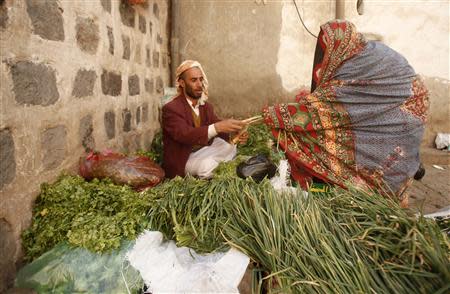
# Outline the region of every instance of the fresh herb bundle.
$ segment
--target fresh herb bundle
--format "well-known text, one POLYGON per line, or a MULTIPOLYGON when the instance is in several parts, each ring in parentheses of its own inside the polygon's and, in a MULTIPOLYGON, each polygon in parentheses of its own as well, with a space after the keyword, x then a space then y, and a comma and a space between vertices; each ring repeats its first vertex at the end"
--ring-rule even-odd
POLYGON ((272 135, 270 129, 264 124, 258 124, 254 125, 250 125, 247 130, 249 136, 247 142, 242 145, 238 145, 238 155, 250 156, 254 156, 259 154, 263 154, 270 158, 273 143, 272 139, 272 135))
POLYGON ((27 258, 31 260, 52 248, 61 241, 67 240, 70 244, 86 248, 97 253, 118 248, 122 239, 135 239, 138 233, 148 226, 146 214, 152 201, 144 195, 136 192, 126 186, 120 186, 113 184, 108 180, 95 180, 88 182, 78 176, 71 176, 63 175, 54 184, 41 184, 41 194, 37 197, 33 211, 33 219, 30 228, 24 231, 22 238, 27 258))
MULTIPOLYGON (((249 135, 248 139, 246 143, 237 145, 237 156, 248 157, 255 156, 259 154, 263 154, 270 158, 275 162, 278 162, 280 158, 282 158, 281 152, 274 150, 271 130, 264 124, 255 124, 248 127, 247 131, 249 135)), ((158 164, 162 164, 163 151, 162 132, 155 133, 150 150, 146 151, 142 150, 137 152, 137 154, 149 157, 158 164)))

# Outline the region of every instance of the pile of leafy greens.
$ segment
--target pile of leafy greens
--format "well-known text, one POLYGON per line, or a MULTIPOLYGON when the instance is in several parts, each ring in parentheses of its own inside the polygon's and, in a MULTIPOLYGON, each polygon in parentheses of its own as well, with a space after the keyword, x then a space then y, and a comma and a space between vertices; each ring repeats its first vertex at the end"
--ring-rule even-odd
POLYGON ((137 192, 126 186, 118 186, 107 180, 95 180, 88 182, 78 176, 62 175, 54 184, 41 184, 41 192, 36 200, 33 212, 33 220, 31 226, 23 234, 23 243, 28 261, 36 258, 62 241, 67 241, 73 245, 85 248, 95 252, 101 252, 118 248, 122 239, 135 239, 138 233, 147 227, 148 221, 146 215, 151 202, 147 195, 137 192))

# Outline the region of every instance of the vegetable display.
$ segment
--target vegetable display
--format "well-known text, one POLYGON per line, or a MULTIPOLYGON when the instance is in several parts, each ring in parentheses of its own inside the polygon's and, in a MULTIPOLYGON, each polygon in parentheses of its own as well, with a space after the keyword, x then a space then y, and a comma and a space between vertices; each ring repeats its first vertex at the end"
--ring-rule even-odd
MULTIPOLYGON (((202 180, 189 177, 166 180, 157 186, 139 193, 126 186, 113 185, 109 180, 94 180, 87 182, 79 176, 62 175, 54 184, 43 184, 34 208, 32 226, 23 233, 23 244, 28 262, 65 241, 71 246, 84 248, 97 253, 109 252, 120 247, 122 240, 133 240, 145 229, 161 231, 167 239, 175 240, 178 246, 187 246, 201 253, 220 251, 232 246, 242 251, 258 263, 267 274, 264 279, 266 289, 286 293, 447 293, 450 289, 450 244, 445 229, 441 230, 437 222, 401 209, 397 203, 374 192, 355 189, 332 188, 326 193, 309 193, 306 198, 303 193, 281 193, 276 191, 267 179, 257 183, 250 179, 241 179, 236 176, 236 165, 257 154, 267 154, 275 161, 281 157, 270 146, 270 136, 264 126, 249 126, 249 143, 238 148, 238 157, 233 161, 220 164, 211 180, 202 180)), ((156 143, 153 148, 162 148, 156 143)))

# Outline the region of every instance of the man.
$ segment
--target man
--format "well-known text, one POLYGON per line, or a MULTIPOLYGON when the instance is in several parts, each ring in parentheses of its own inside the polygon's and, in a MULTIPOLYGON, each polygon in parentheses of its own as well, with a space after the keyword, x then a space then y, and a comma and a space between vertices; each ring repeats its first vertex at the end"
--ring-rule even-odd
MULTIPOLYGON (((164 146, 163 167, 168 178, 172 178, 176 176, 184 176, 188 174, 205 178, 210 177, 213 171, 221 161, 227 161, 232 159, 236 153, 236 146, 228 143, 229 134, 240 131, 246 124, 241 121, 233 119, 221 120, 217 117, 211 104, 206 103, 208 82, 200 64, 196 61, 186 60, 178 67, 176 73, 176 83, 178 96, 164 106, 162 110, 163 145, 164 146)), ((244 135, 240 141, 245 142, 247 137, 244 135)))

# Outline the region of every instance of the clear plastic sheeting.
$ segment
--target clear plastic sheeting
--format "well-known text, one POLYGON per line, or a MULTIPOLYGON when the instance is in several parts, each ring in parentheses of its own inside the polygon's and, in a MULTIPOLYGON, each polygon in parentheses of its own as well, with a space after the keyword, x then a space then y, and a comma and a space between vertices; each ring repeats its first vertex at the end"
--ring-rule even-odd
POLYGON ((128 263, 125 258, 126 253, 133 244, 128 242, 123 244, 119 249, 115 250, 110 253, 100 254, 93 253, 83 248, 74 248, 69 246, 65 243, 61 243, 32 262, 24 267, 17 273, 15 287, 34 289, 37 293, 107 293, 111 294, 140 293, 143 286, 143 282, 138 272, 132 267, 128 263))
POLYGON ((160 232, 154 231, 145 231, 136 241, 134 248, 127 253, 127 258, 132 266, 139 271, 149 291, 154 294, 161 293, 238 293, 238 286, 243 277, 249 262, 249 257, 235 249, 231 249, 227 252, 202 255, 195 253, 192 249, 185 247, 177 247, 173 241, 163 241, 163 236, 160 232))

